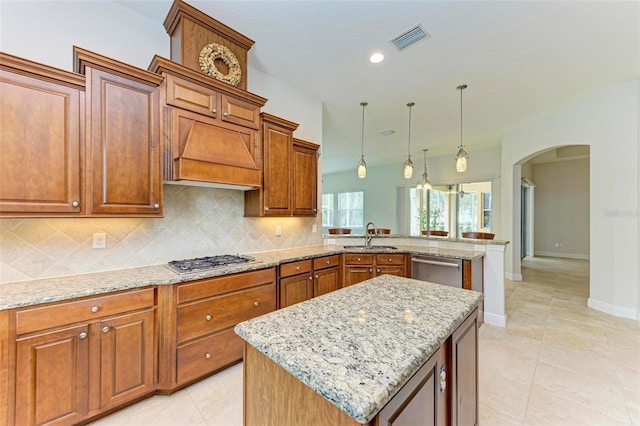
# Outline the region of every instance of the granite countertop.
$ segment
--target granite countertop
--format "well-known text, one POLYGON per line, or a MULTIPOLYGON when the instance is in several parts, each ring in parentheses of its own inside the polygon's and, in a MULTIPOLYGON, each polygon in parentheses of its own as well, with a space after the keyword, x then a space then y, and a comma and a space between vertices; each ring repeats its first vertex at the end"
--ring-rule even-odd
MULTIPOLYGON (((509 241, 505 240, 471 239, 473 238, 461 238, 436 236, 418 235, 388 234, 379 234, 374 237, 376 240, 383 239, 403 239, 439 241, 448 242, 453 242, 472 243, 478 245, 505 245, 509 244, 509 241)), ((323 234, 323 239, 352 239, 350 238, 360 239, 364 238, 364 234, 323 234)))
MULTIPOLYGON (((0 284, 0 310, 8 309, 65 300, 154 285, 167 285, 209 278, 277 266, 282 263, 330 255, 351 252, 338 245, 320 245, 316 246, 303 247, 252 253, 248 254, 256 261, 193 273, 179 274, 171 270, 165 265, 158 265, 113 271, 99 272, 0 284)), ((471 260, 484 256, 485 252, 479 252, 428 247, 398 245, 396 250, 390 251, 382 250, 380 253, 427 254, 445 257, 471 260)), ((375 249, 367 253, 379 253, 375 249)))
POLYGON ((481 293, 405 278, 383 275, 239 324, 235 328, 236 334, 361 424, 369 422, 442 344, 445 340, 479 304, 483 297, 481 293))

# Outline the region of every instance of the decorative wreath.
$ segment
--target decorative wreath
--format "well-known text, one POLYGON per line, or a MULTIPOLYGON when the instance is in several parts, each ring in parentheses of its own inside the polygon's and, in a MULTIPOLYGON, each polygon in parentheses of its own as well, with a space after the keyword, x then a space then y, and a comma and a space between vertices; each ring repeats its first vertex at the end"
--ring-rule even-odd
POLYGON ((200 67, 203 73, 219 80, 230 84, 234 86, 238 86, 241 80, 241 67, 235 55, 225 46, 216 43, 212 43, 205 46, 201 51, 199 57, 199 61, 200 67), (222 60, 230 71, 226 74, 221 73, 216 67, 215 62, 217 59, 222 60))

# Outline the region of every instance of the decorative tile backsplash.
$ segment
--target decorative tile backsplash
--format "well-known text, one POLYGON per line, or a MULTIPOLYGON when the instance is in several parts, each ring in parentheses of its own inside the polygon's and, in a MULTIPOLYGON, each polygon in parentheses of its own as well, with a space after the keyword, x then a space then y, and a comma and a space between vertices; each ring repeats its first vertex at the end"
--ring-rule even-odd
POLYGON ((175 185, 164 185, 164 218, 112 218, 0 219, 0 283, 74 274, 112 270, 159 264, 174 260, 210 255, 247 253, 322 244, 321 232, 312 233, 314 223, 321 230, 321 218, 244 218, 244 192, 233 190, 175 185), (93 233, 106 232, 108 246, 104 249, 93 249, 93 233), (275 236, 275 226, 281 226, 281 236, 275 236))

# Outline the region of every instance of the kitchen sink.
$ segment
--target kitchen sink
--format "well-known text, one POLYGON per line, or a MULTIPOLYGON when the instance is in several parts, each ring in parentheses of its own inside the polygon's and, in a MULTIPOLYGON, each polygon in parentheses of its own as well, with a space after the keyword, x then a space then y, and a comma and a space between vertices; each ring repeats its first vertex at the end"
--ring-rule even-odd
POLYGON ((343 247, 345 250, 354 251, 366 252, 369 251, 388 251, 397 250, 397 247, 391 246, 380 245, 374 246, 352 245, 347 245, 343 247))

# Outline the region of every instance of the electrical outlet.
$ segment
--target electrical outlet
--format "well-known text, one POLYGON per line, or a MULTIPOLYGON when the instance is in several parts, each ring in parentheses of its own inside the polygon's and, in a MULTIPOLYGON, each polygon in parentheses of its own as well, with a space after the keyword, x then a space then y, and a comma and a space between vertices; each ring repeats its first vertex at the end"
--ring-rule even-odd
POLYGON ((438 242, 436 241, 429 241, 429 247, 438 247, 438 242))
POLYGON ((106 233, 94 233, 93 236, 93 248, 96 249, 102 249, 106 248, 106 233))
POLYGON ((312 233, 317 233, 318 229, 317 224, 313 224, 312 227, 312 233))
POLYGON ((282 232, 281 225, 276 225, 275 228, 275 235, 277 236, 281 236, 282 232))

